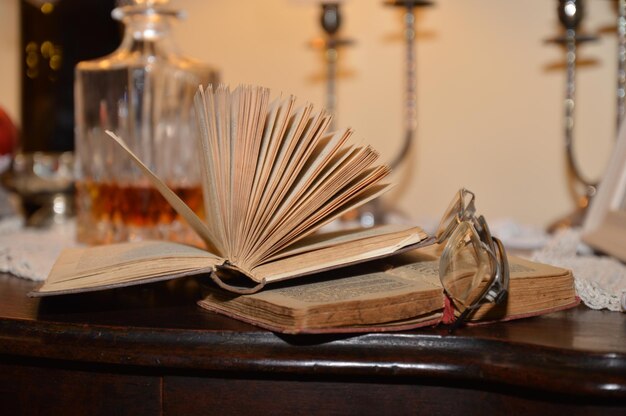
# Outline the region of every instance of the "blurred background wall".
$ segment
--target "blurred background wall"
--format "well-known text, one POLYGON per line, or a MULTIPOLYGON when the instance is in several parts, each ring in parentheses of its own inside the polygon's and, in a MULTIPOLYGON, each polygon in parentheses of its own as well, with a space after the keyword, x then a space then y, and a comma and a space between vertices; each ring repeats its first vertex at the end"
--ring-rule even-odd
MULTIPOLYGON (((512 218, 520 222, 543 226, 571 211, 575 203, 568 187, 563 149, 562 106, 565 79, 562 48, 542 42, 559 32, 555 0, 504 1, 500 0, 435 0, 435 7, 420 9, 417 20, 418 139, 411 155, 394 175, 398 185, 384 200, 419 221, 439 216, 458 187, 465 186, 478 193, 478 207, 489 219, 512 218)), ((174 36, 183 52, 219 67, 224 82, 234 85, 241 83, 260 84, 323 106, 325 102, 325 68, 322 54, 307 44, 321 33, 318 2, 303 0, 173 0, 171 4, 188 12, 187 20, 177 25, 174 36)), ((342 6, 342 36, 353 39, 355 44, 341 50, 337 95, 338 126, 354 127, 357 135, 372 143, 385 157, 392 158, 401 146, 403 130, 404 54, 402 10, 384 6, 381 0, 346 0, 342 6)), ((614 28, 617 18, 614 0, 588 0, 584 28, 590 32, 601 32, 600 41, 582 46, 579 57, 584 64, 578 67, 576 153, 585 175, 598 178, 605 168, 615 137, 615 99, 617 44, 614 28)), ((1 0, 0 5, 0 104, 19 124, 20 116, 20 87, 19 0, 1 0)))

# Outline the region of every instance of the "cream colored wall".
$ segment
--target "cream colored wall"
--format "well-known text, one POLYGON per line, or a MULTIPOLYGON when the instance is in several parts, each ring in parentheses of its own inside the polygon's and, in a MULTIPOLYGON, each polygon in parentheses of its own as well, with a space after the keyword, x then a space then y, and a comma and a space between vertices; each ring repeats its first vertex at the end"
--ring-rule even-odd
MULTIPOLYGON (((567 190, 563 151, 561 102, 564 91, 563 69, 550 69, 563 60, 561 49, 542 42, 557 32, 556 0, 436 0, 436 6, 420 11, 418 21, 418 144, 408 163, 394 175, 401 185, 386 199, 417 219, 440 216, 457 187, 466 186, 478 193, 478 208, 490 218, 511 217, 522 222, 544 226, 572 209, 574 203, 567 190)), ((176 28, 176 38, 183 51, 218 66, 226 83, 258 83, 324 105, 324 68, 320 54, 307 47, 307 42, 320 34, 317 2, 304 0, 172 0, 174 4, 188 11, 188 19, 176 28)), ((399 148, 402 134, 403 68, 402 14, 384 5, 382 0, 347 0, 344 4, 344 36, 355 39, 356 45, 346 48, 341 55, 341 76, 338 91, 338 125, 349 126, 391 158, 399 148)), ((610 152, 614 134, 616 46, 615 36, 607 32, 599 43, 586 45, 580 55, 597 63, 579 68, 577 152, 586 175, 595 177, 601 174, 610 152)), ((0 103, 14 115, 18 112, 17 61, 17 0, 1 0, 0 5, 0 58, 0 103)), ((592 31, 613 25, 616 19, 612 1, 588 0, 585 28, 592 31)))

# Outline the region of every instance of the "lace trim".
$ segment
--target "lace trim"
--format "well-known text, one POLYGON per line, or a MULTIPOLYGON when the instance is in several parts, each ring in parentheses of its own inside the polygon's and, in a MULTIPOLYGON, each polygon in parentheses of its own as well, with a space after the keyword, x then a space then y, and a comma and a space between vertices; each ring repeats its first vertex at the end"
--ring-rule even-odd
POLYGON ((576 290, 583 303, 593 309, 607 309, 613 311, 626 311, 626 265, 611 257, 593 255, 590 248, 581 242, 581 234, 579 229, 567 229, 559 232, 541 249, 533 253, 530 259, 537 261, 571 269, 574 273, 576 290))
POLYGON ((22 220, 18 217, 11 217, 0 221, 0 271, 10 273, 19 277, 36 281, 41 281, 45 280, 62 249, 75 246, 75 225, 74 221, 61 225, 56 225, 47 229, 24 228, 22 220))

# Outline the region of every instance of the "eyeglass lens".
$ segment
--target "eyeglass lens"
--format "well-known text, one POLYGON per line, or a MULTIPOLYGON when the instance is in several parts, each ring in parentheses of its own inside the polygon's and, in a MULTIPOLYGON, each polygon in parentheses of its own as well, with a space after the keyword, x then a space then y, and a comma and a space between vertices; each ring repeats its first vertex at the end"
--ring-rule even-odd
POLYGON ((458 191, 446 210, 440 222, 435 235, 438 241, 441 242, 447 238, 459 221, 465 219, 466 215, 472 215, 474 210, 473 205, 473 201, 474 195, 470 192, 464 189, 458 191))
POLYGON ((440 278, 444 288, 460 312, 469 307, 480 297, 493 277, 495 265, 489 253, 485 250, 475 229, 468 222, 463 222, 455 230, 449 239, 440 261, 440 278))

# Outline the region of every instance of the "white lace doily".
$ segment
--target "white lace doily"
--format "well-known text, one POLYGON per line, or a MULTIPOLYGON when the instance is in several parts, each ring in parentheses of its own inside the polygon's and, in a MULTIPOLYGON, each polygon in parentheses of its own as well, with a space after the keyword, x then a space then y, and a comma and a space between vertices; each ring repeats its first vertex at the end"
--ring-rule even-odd
POLYGON ((531 260, 571 269, 575 278, 576 292, 586 306, 595 309, 607 309, 613 311, 626 311, 626 265, 611 257, 594 255, 589 247, 581 243, 581 234, 579 229, 565 229, 553 236, 543 248, 533 253, 531 260))
POLYGON ((23 226, 23 221, 18 217, 12 217, 0 221, 0 271, 7 272, 19 277, 37 281, 45 280, 58 256, 63 248, 75 246, 75 222, 71 221, 63 224, 57 224, 45 229, 29 228, 23 226))

